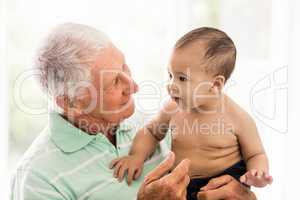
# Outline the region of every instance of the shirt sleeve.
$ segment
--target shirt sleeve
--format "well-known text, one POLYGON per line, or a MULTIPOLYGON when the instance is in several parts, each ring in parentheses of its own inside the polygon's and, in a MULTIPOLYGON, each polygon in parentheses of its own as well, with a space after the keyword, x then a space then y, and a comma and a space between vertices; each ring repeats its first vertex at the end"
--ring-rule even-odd
POLYGON ((49 181, 38 174, 30 170, 21 170, 19 169, 15 174, 11 182, 11 191, 10 200, 44 200, 48 199, 55 200, 67 200, 62 195, 49 181))

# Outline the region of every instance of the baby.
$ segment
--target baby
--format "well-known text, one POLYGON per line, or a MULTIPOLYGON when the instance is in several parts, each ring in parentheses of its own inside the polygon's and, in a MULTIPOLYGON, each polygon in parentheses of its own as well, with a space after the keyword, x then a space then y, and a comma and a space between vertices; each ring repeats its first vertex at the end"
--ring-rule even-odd
POLYGON ((225 94, 222 90, 226 82, 234 69, 236 57, 236 49, 232 40, 222 31, 212 28, 203 27, 191 31, 178 40, 174 47, 168 68, 169 76, 168 92, 171 98, 153 120, 137 133, 133 142, 129 155, 111 161, 111 168, 114 168, 114 174, 120 181, 127 172, 128 184, 139 177, 143 168, 143 164, 155 149, 158 143, 170 129, 172 136, 172 150, 176 156, 176 164, 187 157, 191 162, 189 173, 191 180, 187 189, 187 199, 196 199, 196 195, 202 187, 206 185, 211 178, 226 174, 229 174, 247 186, 263 187, 272 182, 272 178, 269 174, 268 159, 265 152, 254 121, 245 110, 244 110, 225 94))

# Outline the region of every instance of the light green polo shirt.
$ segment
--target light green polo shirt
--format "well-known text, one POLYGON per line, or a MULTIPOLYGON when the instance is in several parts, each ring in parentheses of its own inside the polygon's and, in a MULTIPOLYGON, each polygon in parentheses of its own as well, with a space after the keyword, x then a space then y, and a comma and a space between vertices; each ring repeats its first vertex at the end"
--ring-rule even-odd
POLYGON ((145 175, 155 168, 165 157, 168 153, 170 148, 170 134, 162 141, 153 156, 145 162, 143 173, 139 179, 128 186, 126 181, 119 183, 113 176, 113 171, 108 167, 111 160, 128 154, 135 132, 132 128, 124 123, 122 123, 116 132, 116 138, 117 144, 115 148, 104 135, 100 133, 96 135, 90 135, 72 125, 57 113, 51 113, 49 119, 49 125, 38 137, 27 151, 19 165, 12 181, 11 199, 16 200, 40 200, 44 199, 59 200, 129 200, 135 199, 140 185, 145 175))

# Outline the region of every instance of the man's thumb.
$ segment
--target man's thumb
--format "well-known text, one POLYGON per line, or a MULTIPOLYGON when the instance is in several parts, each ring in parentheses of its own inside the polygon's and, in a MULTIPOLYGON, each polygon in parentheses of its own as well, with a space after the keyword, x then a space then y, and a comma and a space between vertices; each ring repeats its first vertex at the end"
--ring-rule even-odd
POLYGON ((144 180, 144 184, 149 184, 149 183, 159 179, 160 178, 168 172, 173 166, 175 162, 175 154, 171 151, 166 159, 161 163, 152 171, 146 176, 144 180))

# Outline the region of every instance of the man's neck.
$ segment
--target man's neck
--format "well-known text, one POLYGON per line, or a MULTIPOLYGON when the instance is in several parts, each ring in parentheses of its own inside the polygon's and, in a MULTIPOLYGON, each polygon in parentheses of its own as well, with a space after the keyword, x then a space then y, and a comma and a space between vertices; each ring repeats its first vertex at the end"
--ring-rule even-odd
POLYGON ((115 133, 119 125, 119 124, 108 122, 105 120, 100 118, 96 118, 92 116, 88 115, 81 115, 77 117, 71 117, 66 114, 63 114, 63 117, 75 126, 88 134, 92 135, 101 134, 105 135, 110 142, 114 145, 116 145, 116 140, 115 133))

